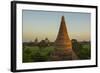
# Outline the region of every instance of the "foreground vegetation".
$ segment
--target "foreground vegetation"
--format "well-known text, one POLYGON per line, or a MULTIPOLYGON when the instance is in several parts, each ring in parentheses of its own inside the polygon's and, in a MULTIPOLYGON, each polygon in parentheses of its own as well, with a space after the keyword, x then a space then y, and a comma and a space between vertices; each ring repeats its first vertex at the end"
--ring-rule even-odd
MULTIPOLYGON (((46 47, 32 46, 24 45, 23 48, 23 60, 24 64, 26 62, 37 62, 48 61, 52 61, 51 56, 51 54, 54 50, 55 52, 55 50, 54 46, 44 46, 46 47)), ((79 44, 75 43, 74 45, 73 43, 73 49, 76 54, 77 55, 79 60, 83 59, 81 60, 86 59, 90 59, 91 57, 90 53, 91 54, 90 44, 88 43, 83 44, 79 44)))
POLYGON ((37 46, 32 47, 26 46, 23 48, 23 62, 34 62, 45 61, 49 61, 50 59, 50 54, 54 51, 54 47, 53 46, 42 48, 40 48, 37 46))

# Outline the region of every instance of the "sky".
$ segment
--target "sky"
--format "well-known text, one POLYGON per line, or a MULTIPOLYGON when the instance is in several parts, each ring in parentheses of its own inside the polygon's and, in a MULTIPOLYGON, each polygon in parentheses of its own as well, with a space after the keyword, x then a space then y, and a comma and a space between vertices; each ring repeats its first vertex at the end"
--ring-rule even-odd
POLYGON ((69 37, 71 38, 69 39, 77 39, 79 41, 89 41, 91 37, 90 34, 91 36, 90 32, 91 34, 90 30, 91 30, 90 26, 91 28, 91 14, 89 13, 84 13, 80 12, 82 13, 76 12, 61 12, 47 11, 43 11, 27 10, 23 10, 22 13, 22 18, 23 30, 22 28, 23 38, 22 36, 23 42, 25 42, 34 41, 37 37, 39 41, 44 40, 46 38, 47 38, 52 42, 54 42, 56 40, 60 25, 62 15, 63 17, 64 15, 65 19, 66 25, 69 37))

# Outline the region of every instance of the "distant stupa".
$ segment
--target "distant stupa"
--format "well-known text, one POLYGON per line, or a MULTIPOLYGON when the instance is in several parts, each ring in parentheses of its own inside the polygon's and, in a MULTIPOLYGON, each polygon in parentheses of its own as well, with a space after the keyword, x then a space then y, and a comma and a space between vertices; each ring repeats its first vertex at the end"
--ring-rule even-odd
POLYGON ((59 30, 57 37, 55 41, 55 48, 56 50, 53 54, 54 58, 57 58, 59 61, 59 56, 61 60, 63 57, 63 55, 65 59, 68 60, 77 59, 77 57, 73 51, 72 48, 72 43, 68 35, 68 31, 67 30, 65 21, 64 16, 62 16, 59 30), (59 49, 63 49, 63 52, 57 50, 59 49))

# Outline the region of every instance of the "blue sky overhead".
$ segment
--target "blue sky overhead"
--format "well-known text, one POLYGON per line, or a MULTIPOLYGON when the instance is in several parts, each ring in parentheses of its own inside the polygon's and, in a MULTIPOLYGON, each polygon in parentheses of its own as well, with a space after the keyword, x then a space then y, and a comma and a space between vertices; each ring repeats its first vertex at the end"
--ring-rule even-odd
POLYGON ((91 15, 89 13, 85 13, 71 12, 58 12, 42 11, 27 10, 23 10, 23 17, 22 15, 23 19, 23 41, 34 41, 35 38, 38 38, 39 41, 45 39, 46 37, 51 41, 55 41, 56 38, 59 30, 61 19, 62 15, 63 17, 64 15, 66 24, 68 31, 68 32, 70 39, 78 39, 76 40, 81 41, 86 40, 86 41, 90 40, 90 29, 91 25, 90 27, 91 22, 90 24, 91 20, 91 15))

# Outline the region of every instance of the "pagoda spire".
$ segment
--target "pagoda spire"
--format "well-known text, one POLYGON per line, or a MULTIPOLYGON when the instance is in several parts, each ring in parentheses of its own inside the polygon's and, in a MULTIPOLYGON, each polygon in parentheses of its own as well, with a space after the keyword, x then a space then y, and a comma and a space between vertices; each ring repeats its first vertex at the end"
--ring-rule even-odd
POLYGON ((67 60, 77 59, 77 57, 72 48, 72 43, 68 35, 68 33, 66 25, 64 16, 62 16, 59 30, 57 37, 55 41, 55 47, 56 51, 53 53, 54 57, 53 55, 54 59, 55 59, 55 55, 57 59, 58 57, 59 60, 65 58, 67 60), (62 52, 58 50, 63 50, 63 52, 62 52), (63 56, 66 55, 65 57, 63 56), (60 57, 61 58, 59 58, 59 57, 60 57))
POLYGON ((68 35, 68 31, 67 30, 64 16, 62 16, 59 30, 55 43, 56 46, 63 47, 66 49, 70 49, 69 48, 71 49, 72 48, 72 44, 70 39, 68 35))

